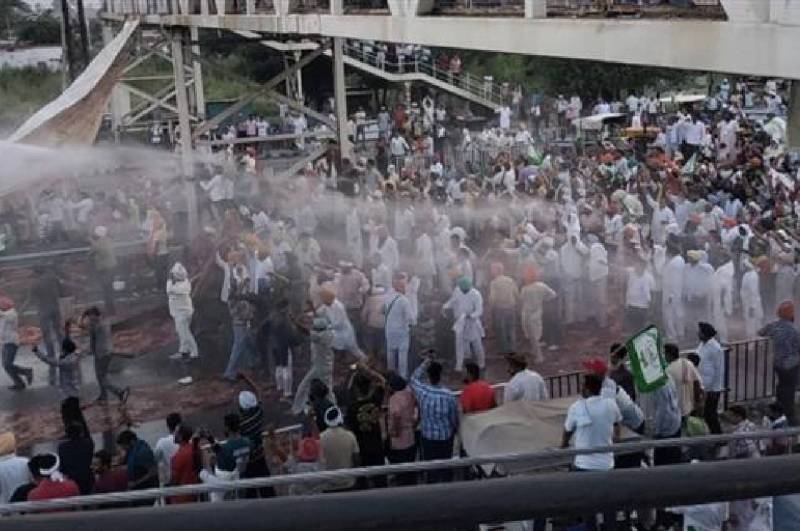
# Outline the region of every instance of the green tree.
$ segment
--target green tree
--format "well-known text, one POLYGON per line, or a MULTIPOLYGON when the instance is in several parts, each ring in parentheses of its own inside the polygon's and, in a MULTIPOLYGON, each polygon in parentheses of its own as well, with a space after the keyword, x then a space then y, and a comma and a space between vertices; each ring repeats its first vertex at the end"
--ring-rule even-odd
POLYGON ((552 94, 570 94, 575 93, 586 98, 593 98, 601 95, 607 98, 620 97, 623 91, 652 87, 661 90, 685 83, 693 74, 687 71, 580 60, 510 54, 460 51, 465 70, 477 76, 490 75, 498 82, 520 83, 530 89, 540 89, 552 94))
POLYGON ((61 43, 61 32, 59 20, 54 17, 52 12, 47 11, 35 17, 26 19, 19 24, 18 40, 37 45, 56 45, 61 43))
POLYGON ((21 20, 30 14, 30 7, 22 0, 0 0, 0 36, 4 39, 11 39, 14 35, 14 29, 21 20))

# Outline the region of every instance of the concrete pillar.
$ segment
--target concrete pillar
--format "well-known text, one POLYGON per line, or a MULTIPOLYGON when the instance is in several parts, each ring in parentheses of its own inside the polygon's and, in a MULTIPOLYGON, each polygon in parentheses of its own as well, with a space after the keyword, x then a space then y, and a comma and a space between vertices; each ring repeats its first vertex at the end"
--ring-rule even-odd
MULTIPOLYGON (((195 107, 195 114, 203 121, 206 115, 206 106, 204 90, 202 66, 198 59, 200 57, 199 32, 195 25, 190 28, 190 34, 192 58, 193 74, 194 82, 193 87, 193 91, 195 107)), ((207 0, 203 3, 207 5, 207 0)))
POLYGON ((547 0, 525 0, 525 18, 546 18, 547 14, 547 0))
POLYGON ((392 16, 407 17, 413 17, 419 15, 424 15, 429 13, 435 8, 435 0, 388 0, 388 5, 392 16))
POLYGON ((344 0, 331 0, 330 3, 331 15, 344 15, 344 0))
MULTIPOLYGON (((116 143, 120 142, 120 131, 123 125, 123 117, 131 110, 130 101, 130 95, 128 91, 122 83, 117 83, 113 89, 109 106, 111 121, 112 132, 116 143)), ((111 25, 107 23, 102 25, 102 36, 104 45, 108 44, 113 40, 114 36, 113 30, 111 25)))
POLYGON ((791 86, 789 103, 787 127, 787 145, 790 150, 800 150, 800 81, 794 80, 791 86))
POLYGON ((189 210, 189 238, 197 234, 198 224, 197 201, 194 182, 192 178, 193 171, 192 134, 190 123, 187 91, 185 77, 183 48, 184 42, 182 30, 172 30, 172 37, 171 46, 173 65, 173 72, 175 84, 181 146, 180 152, 182 173, 185 180, 184 188, 189 210))
POLYGON ((209 0, 201 0, 200 7, 200 11, 201 15, 205 16, 209 15, 210 11, 209 10, 209 0))
POLYGON ((336 133, 342 158, 350 158, 351 152, 351 147, 347 135, 347 123, 348 119, 343 52, 343 39, 338 37, 333 39, 334 87, 334 92, 336 123, 337 129, 336 133))

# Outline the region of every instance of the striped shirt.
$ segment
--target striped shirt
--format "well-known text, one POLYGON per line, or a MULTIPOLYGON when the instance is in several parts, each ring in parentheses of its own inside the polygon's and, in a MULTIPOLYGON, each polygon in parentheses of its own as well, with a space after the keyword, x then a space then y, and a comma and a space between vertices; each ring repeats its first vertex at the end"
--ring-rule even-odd
POLYGON ((420 427, 423 438, 438 441, 444 441, 453 437, 458 426, 458 405, 455 395, 449 390, 443 387, 423 382, 421 378, 430 361, 425 361, 415 371, 410 380, 410 384, 417 398, 420 415, 420 427))
POLYGON ((252 462, 264 458, 263 443, 262 435, 263 429, 263 411, 260 405, 249 409, 239 411, 240 419, 240 432, 242 436, 248 438, 251 443, 250 461, 252 462))

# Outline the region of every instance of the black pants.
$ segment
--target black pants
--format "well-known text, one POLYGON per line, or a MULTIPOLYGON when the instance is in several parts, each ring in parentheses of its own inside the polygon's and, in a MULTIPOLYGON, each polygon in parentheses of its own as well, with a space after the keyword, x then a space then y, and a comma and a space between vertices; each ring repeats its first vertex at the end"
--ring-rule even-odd
POLYGON ((796 425, 795 412, 795 396, 798 380, 798 366, 791 369, 774 369, 777 377, 776 394, 776 399, 787 418, 788 423, 791 427, 796 425))
POLYGON ((707 391, 705 396, 704 413, 704 418, 712 434, 722 434, 718 412, 718 406, 721 392, 717 392, 707 391))
MULTIPOLYGON (((682 460, 682 450, 681 446, 674 446, 672 447, 663 447, 655 448, 654 453, 654 465, 658 466, 674 464, 679 464, 682 460)), ((656 439, 673 438, 680 438, 681 434, 681 429, 679 428, 677 432, 667 437, 656 437, 656 439)))
MULTIPOLYGON (((449 459, 452 457, 453 442, 453 436, 445 440, 432 440, 424 438, 421 439, 422 453, 422 459, 426 461, 449 459)), ((452 481, 452 470, 438 470, 427 472, 427 483, 435 483, 452 481)))
MULTIPOLYGON (((390 463, 395 464, 408 463, 416 461, 417 449, 416 445, 412 445, 410 448, 398 450, 391 449, 387 456, 390 463)), ((417 478, 414 472, 409 473, 397 474, 395 477, 395 483, 399 486, 404 486, 415 485, 417 482, 417 478)))
POLYGON ((96 278, 101 287, 106 315, 111 315, 115 314, 114 292, 113 287, 114 275, 114 271, 105 269, 96 271, 96 278))
MULTIPOLYGON (((251 460, 247 465, 243 478, 246 479, 252 478, 269 477, 270 472, 264 456, 259 459, 251 460)), ((245 494, 245 498, 266 498, 276 496, 273 487, 260 487, 262 488, 248 489, 245 494)))

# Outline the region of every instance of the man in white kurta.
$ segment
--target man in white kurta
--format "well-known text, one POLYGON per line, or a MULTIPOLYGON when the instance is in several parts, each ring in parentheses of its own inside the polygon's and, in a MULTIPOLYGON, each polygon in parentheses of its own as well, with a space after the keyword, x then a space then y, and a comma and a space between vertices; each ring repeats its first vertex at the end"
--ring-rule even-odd
POLYGON ((745 331, 746 339, 751 339, 756 337, 758 329, 761 327, 764 314, 763 306, 760 293, 760 284, 758 272, 749 260, 744 262, 747 271, 743 276, 740 291, 741 298, 745 323, 745 331))
POLYGON ((711 294, 712 322, 718 333, 718 336, 722 342, 728 342, 728 320, 733 312, 733 289, 734 267, 732 260, 728 261, 715 270, 712 280, 711 294))
POLYGON ((579 322, 579 315, 583 313, 579 308, 581 301, 582 289, 582 283, 584 275, 584 259, 589 253, 588 248, 573 234, 568 242, 563 245, 559 251, 561 268, 563 275, 564 319, 565 326, 579 322))
POLYGON ((678 342, 685 335, 685 316, 683 300, 683 286, 685 266, 685 262, 677 249, 668 249, 668 258, 662 270, 662 313, 666 335, 671 342, 678 342))
POLYGON ((415 271, 420 280, 420 285, 427 294, 433 290, 433 282, 436 272, 436 265, 433 247, 433 241, 426 231, 419 230, 419 235, 416 239, 415 246, 415 271))
POLYGON ((358 211, 356 208, 351 208, 346 218, 345 229, 346 235, 347 249, 353 263, 359 269, 363 267, 363 253, 364 249, 362 231, 358 211))
POLYGON ((472 283, 467 277, 463 277, 458 280, 458 285, 454 290, 452 295, 443 307, 443 311, 452 310, 454 319, 453 330, 455 334, 456 366, 455 370, 459 372, 463 371, 463 364, 467 354, 474 358, 481 369, 485 368, 485 353, 482 342, 485 333, 481 320, 483 312, 483 300, 481 294, 472 287, 472 283))
POLYGON ((406 275, 398 274, 393 280, 393 289, 386 294, 383 310, 385 325, 387 356, 387 369, 395 371, 404 378, 408 378, 408 353, 410 342, 410 334, 411 328, 416 322, 416 316, 409 299, 406 295, 406 275))
POLYGON ((376 254, 380 256, 381 264, 385 265, 391 278, 399 266, 399 252, 397 243, 389 234, 388 229, 384 226, 379 226, 370 238, 370 254, 376 254))
POLYGON ((331 345, 334 350, 343 351, 347 351, 360 361, 364 361, 368 358, 361 350, 357 344, 354 329, 348 317, 347 312, 344 306, 336 297, 336 293, 335 286, 330 282, 325 282, 321 287, 320 296, 322 303, 317 312, 317 315, 327 318, 334 335, 331 345))

